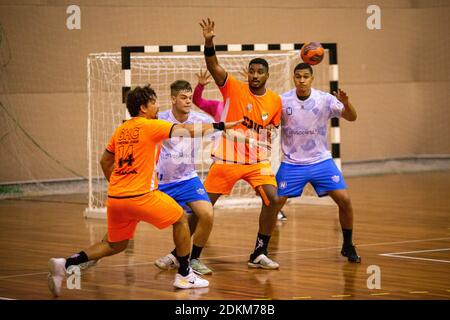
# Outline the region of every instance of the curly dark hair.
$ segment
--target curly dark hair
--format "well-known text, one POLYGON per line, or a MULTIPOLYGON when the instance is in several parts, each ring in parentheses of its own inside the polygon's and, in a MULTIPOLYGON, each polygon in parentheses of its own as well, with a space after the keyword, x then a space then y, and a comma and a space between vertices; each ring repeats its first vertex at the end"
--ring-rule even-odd
POLYGON ((133 89, 129 91, 126 97, 126 105, 131 117, 135 117, 139 115, 140 110, 140 106, 142 105, 146 106, 149 101, 156 101, 157 97, 156 93, 149 83, 143 87, 138 86, 133 89))

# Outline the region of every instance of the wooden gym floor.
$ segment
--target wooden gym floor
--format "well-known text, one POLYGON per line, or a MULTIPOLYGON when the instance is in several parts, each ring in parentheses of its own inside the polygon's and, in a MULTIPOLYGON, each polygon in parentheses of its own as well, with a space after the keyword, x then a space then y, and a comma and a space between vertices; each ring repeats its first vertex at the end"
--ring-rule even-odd
MULTIPOLYGON (((172 228, 161 231, 143 223, 138 226, 134 240, 125 252, 113 257, 103 259, 97 266, 88 270, 81 278, 81 289, 67 289, 64 284, 61 299, 281 299, 286 300, 305 299, 450 299, 450 171, 427 173, 350 178, 346 178, 355 210, 355 228, 354 241, 362 258, 362 264, 352 264, 340 255, 341 234, 336 207, 326 206, 288 205, 285 209, 289 221, 279 222, 270 244, 271 257, 280 263, 280 270, 274 271, 248 269, 246 262, 254 245, 257 229, 258 209, 236 210, 217 210, 214 228, 208 245, 203 252, 203 259, 214 271, 214 275, 206 277, 210 280, 210 288, 190 290, 176 290, 171 286, 176 271, 160 271, 152 264, 155 259, 172 250, 172 228), (369 266, 379 266, 381 289, 368 289, 367 282, 371 275, 369 266)), ((85 207, 86 195, 71 195, 9 200, 0 201, 0 299, 53 299, 47 289, 47 262, 50 257, 66 257, 101 239, 106 231, 106 220, 84 220, 82 213, 85 207)))

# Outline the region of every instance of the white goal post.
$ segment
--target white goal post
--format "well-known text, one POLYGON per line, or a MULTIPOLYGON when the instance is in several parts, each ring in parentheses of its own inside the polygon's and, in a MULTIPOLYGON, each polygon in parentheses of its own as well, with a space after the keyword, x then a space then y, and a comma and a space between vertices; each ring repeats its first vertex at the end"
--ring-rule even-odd
MULTIPOLYGON (((90 218, 106 218, 105 209, 107 184, 99 164, 101 156, 115 128, 129 118, 125 103, 125 96, 132 86, 150 83, 157 93, 160 111, 170 108, 170 84, 177 79, 188 80, 194 88, 197 83, 196 75, 201 69, 206 70, 202 45, 153 46, 132 46, 122 47, 121 53, 98 53, 89 55, 87 61, 88 85, 88 124, 87 143, 88 147, 89 203, 83 215, 90 218)), ((281 95, 293 87, 292 76, 293 68, 301 61, 299 55, 301 43, 290 44, 239 44, 217 45, 215 47, 220 64, 229 72, 243 80, 240 72, 254 57, 263 57, 268 61, 270 76, 266 86, 281 95)), ((314 67, 315 81, 314 86, 325 91, 336 91, 338 87, 337 47, 335 43, 323 43, 326 56, 322 63, 314 67)), ((261 200, 246 182, 240 181, 235 186, 231 195, 221 197, 215 206, 228 208, 239 207, 260 206, 261 200)), ((331 128, 329 140, 331 145, 332 155, 339 168, 341 167, 340 156, 340 136, 338 119, 333 118, 330 124, 331 128)), ((328 197, 318 198, 309 186, 300 198, 290 199, 289 203, 295 202, 327 205, 332 203, 328 197)), ((202 160, 196 167, 201 181, 205 178, 211 163, 210 154, 212 146, 205 146, 199 154, 202 160)), ((275 173, 280 163, 279 134, 272 145, 271 161, 275 173)), ((205 88, 203 96, 208 99, 222 100, 220 92, 212 82, 205 88)))

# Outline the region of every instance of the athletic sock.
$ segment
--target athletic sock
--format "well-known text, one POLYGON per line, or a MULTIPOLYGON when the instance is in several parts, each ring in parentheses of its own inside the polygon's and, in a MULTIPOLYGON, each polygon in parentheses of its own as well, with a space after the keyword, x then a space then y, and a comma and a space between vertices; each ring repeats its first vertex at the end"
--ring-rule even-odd
POLYGON ((187 276, 189 273, 189 268, 190 270, 189 263, 189 253, 188 255, 181 257, 177 257, 178 260, 180 265, 178 271, 178 273, 182 275, 183 276, 187 276))
POLYGON ((191 260, 194 259, 198 259, 202 251, 203 247, 199 247, 195 245, 193 245, 191 253, 191 260))
POLYGON ((352 229, 346 229, 342 228, 343 238, 343 246, 346 247, 351 246, 352 244, 352 229))
POLYGON ((85 262, 89 261, 89 259, 85 252, 83 251, 78 252, 80 253, 75 254, 68 258, 67 258, 65 266, 66 270, 69 266, 74 265, 78 265, 85 262))
POLYGON ((266 254, 267 256, 267 249, 271 236, 265 235, 258 233, 254 251, 251 256, 252 261, 253 260, 261 254, 266 254))
POLYGON ((177 255, 176 250, 177 249, 173 249, 173 251, 171 253, 173 256, 177 258, 178 261, 179 259, 177 255))

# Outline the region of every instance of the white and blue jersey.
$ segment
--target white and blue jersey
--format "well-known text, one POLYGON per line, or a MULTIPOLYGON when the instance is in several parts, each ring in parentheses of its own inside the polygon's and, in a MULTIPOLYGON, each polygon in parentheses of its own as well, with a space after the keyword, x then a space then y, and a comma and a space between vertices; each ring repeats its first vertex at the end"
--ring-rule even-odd
POLYGON ((282 95, 282 117, 281 136, 282 162, 293 164, 299 164, 304 165, 318 163, 332 158, 327 138, 328 132, 328 123, 330 118, 336 117, 340 117, 343 109, 343 104, 337 98, 330 94, 319 90, 311 89, 311 95, 304 101, 298 99, 295 88, 282 95))
MULTIPOLYGON (((163 141, 157 166, 158 178, 158 186, 159 190, 169 195, 188 212, 191 210, 187 207, 188 203, 201 200, 204 201, 210 201, 207 193, 195 170, 195 158, 196 152, 202 148, 202 143, 201 138, 179 137, 175 137, 163 141)), ((212 123, 213 119, 209 116, 205 114, 191 111, 187 120, 182 124, 205 123, 212 123)), ((171 110, 158 113, 158 118, 173 123, 179 124, 180 122, 176 119, 171 110)))
POLYGON ((328 144, 328 123, 330 118, 340 117, 344 106, 337 98, 330 94, 319 90, 311 89, 311 94, 304 102, 297 97, 295 88, 282 95, 282 116, 281 147, 283 155, 282 161, 276 176, 279 196, 295 197, 300 196, 306 184, 311 183, 319 196, 326 196, 329 191, 347 188, 341 172, 334 163, 328 144))
MULTIPOLYGON (((179 137, 174 137, 163 141, 160 152, 159 159, 157 164, 158 180, 159 185, 183 181, 197 177, 197 174, 195 168, 195 159, 196 151, 201 150, 202 146, 201 138, 179 137)), ((189 113, 188 119, 182 124, 205 123, 213 123, 213 119, 209 116, 205 114, 193 111, 189 113)), ((165 120, 172 123, 181 124, 175 117, 170 109, 163 112, 158 112, 158 119, 165 120)))

